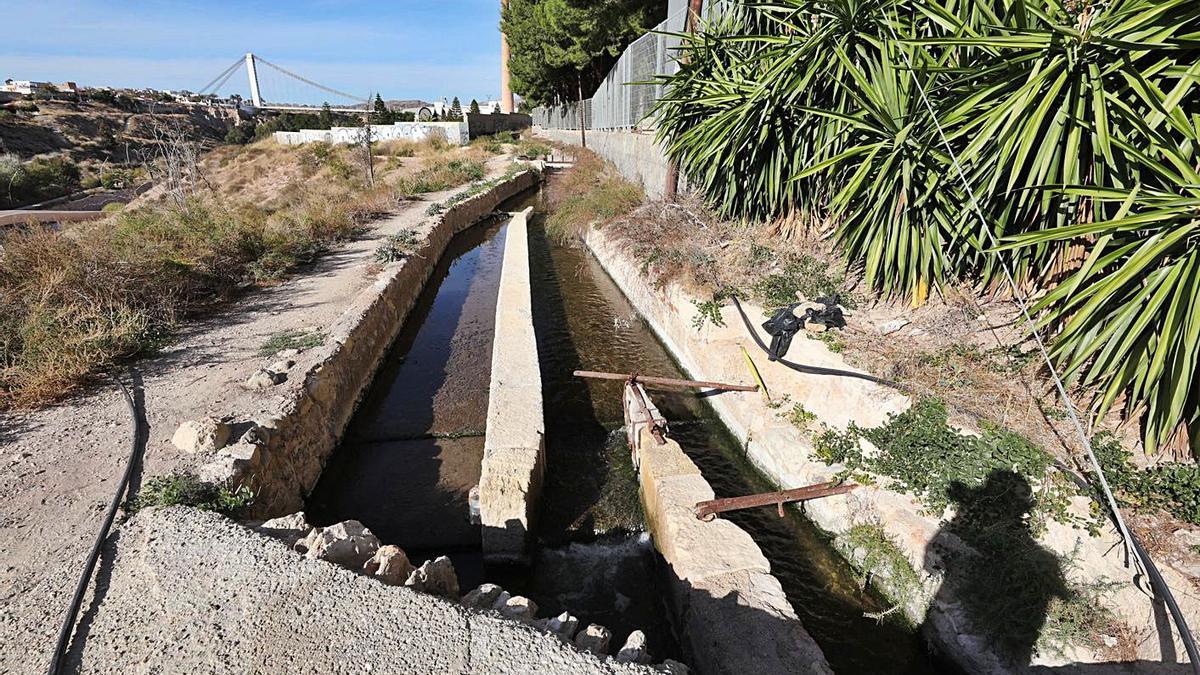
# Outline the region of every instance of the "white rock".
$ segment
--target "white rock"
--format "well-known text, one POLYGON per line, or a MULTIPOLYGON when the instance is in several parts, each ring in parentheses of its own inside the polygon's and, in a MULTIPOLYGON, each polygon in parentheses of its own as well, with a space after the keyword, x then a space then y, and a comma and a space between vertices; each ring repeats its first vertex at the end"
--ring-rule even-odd
POLYGON ((265 369, 259 369, 249 377, 245 384, 248 389, 265 389, 280 383, 287 379, 285 374, 265 369))
POLYGON ((645 634, 639 630, 635 630, 629 635, 624 644, 616 654, 615 659, 618 662, 633 663, 647 663, 649 660, 649 655, 647 649, 645 634))
POLYGON ((563 640, 569 642, 573 639, 578 628, 579 620, 565 611, 556 617, 550 618, 546 623, 546 630, 563 640))
POLYGON ((535 618, 537 611, 537 606, 534 601, 526 597, 517 595, 510 597, 500 612, 507 618, 525 621, 531 621, 535 618))
POLYGON ((267 520, 255 528, 256 532, 284 541, 289 547, 294 546, 296 542, 307 536, 312 530, 312 526, 308 524, 304 512, 300 511, 292 514, 267 520))
POLYGON ((596 624, 589 624, 585 629, 576 636, 574 644, 577 648, 599 654, 606 654, 611 636, 611 631, 604 627, 596 624))
POLYGON ((457 577, 452 563, 448 557, 441 556, 435 559, 427 561, 411 573, 404 585, 425 592, 456 600, 460 595, 457 577))
POLYGON ((290 359, 281 359, 274 362, 265 369, 269 371, 278 374, 285 374, 291 367, 295 365, 295 361, 290 359))
POLYGON ((196 420, 189 420, 181 424, 172 437, 172 443, 179 449, 189 453, 211 453, 224 446, 230 437, 230 426, 214 418, 209 417, 196 420))
POLYGON ((493 605, 498 597, 504 590, 496 584, 484 583, 466 594, 461 600, 461 604, 467 607, 477 609, 490 609, 493 605))
POLYGON ((671 659, 665 659, 661 665, 670 675, 689 675, 690 669, 688 666, 678 661, 671 659))
POLYGON ((362 569, 367 560, 371 559, 380 546, 380 542, 371 531, 355 520, 347 520, 322 529, 316 529, 305 539, 306 555, 310 558, 321 559, 356 570, 362 569))
POLYGON ((256 467, 261 463, 262 457, 262 453, 260 448, 257 444, 239 441, 239 442, 224 447, 218 453, 218 457, 227 457, 246 462, 249 466, 256 467))
POLYGON ((293 348, 289 348, 280 351, 275 354, 277 358, 286 360, 293 359, 300 354, 301 350, 293 348))
POLYGON ((414 569, 406 554, 400 547, 393 545, 384 545, 377 550, 372 558, 365 563, 363 568, 365 573, 374 576, 391 585, 401 585, 406 581, 414 569))
POLYGON ((890 321, 883 323, 879 328, 881 334, 886 335, 896 332, 908 325, 911 321, 904 319, 895 319, 890 321))
POLYGON ((247 462, 230 457, 221 457, 201 466, 198 471, 198 477, 201 481, 218 485, 231 485, 240 484, 245 477, 250 468, 247 462))

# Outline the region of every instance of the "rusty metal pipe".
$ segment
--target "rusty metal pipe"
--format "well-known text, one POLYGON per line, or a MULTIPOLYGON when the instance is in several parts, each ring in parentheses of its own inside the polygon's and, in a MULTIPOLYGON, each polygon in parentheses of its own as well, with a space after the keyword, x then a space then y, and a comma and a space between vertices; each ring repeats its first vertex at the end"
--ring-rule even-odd
POLYGON ((783 504, 792 502, 805 501, 845 493, 857 488, 858 484, 839 484, 835 482, 828 482, 794 489, 728 498, 722 498, 700 502, 695 505, 694 512, 697 518, 704 521, 710 521, 719 513, 728 511, 773 505, 778 507, 780 517, 783 517, 783 504))
POLYGON ((729 391, 742 391, 753 392, 759 389, 757 385, 746 385, 667 378, 634 374, 625 374, 576 370, 574 376, 593 379, 621 380, 626 381, 633 380, 644 385, 657 386, 706 388, 729 391))

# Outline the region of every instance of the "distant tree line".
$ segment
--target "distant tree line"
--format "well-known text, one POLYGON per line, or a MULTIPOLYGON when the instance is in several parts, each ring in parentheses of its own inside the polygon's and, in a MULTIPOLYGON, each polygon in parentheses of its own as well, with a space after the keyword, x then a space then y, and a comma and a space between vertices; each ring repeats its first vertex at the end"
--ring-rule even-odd
POLYGON ((534 105, 573 100, 591 95, 610 69, 625 47, 664 19, 666 3, 659 0, 509 0, 502 12, 501 26, 510 47, 509 66, 513 91, 534 105))

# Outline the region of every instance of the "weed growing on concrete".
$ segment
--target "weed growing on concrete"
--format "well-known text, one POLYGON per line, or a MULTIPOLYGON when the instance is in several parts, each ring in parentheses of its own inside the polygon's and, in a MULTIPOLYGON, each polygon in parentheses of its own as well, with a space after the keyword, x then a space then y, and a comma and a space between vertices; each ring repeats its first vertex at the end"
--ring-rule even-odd
POLYGON ((254 494, 244 486, 232 490, 225 486, 219 486, 199 480, 195 475, 188 473, 173 473, 166 476, 157 476, 149 479, 140 491, 132 506, 133 510, 149 507, 182 505, 215 512, 234 518, 238 516, 253 503, 254 494))
POLYGON ((290 330, 273 335, 260 347, 259 352, 260 356, 270 356, 287 349, 294 349, 301 350, 316 347, 322 345, 326 337, 323 333, 316 331, 309 332, 297 330, 290 330))
POLYGON ((715 326, 722 327, 726 325, 721 314, 721 303, 715 299, 702 302, 694 299, 690 300, 696 309, 696 313, 693 317, 691 322, 694 329, 698 331, 702 329, 706 322, 711 323, 715 326))
POLYGON ((550 214, 546 222, 547 233, 563 241, 575 237, 587 227, 603 224, 614 218, 627 214, 642 202, 644 195, 641 188, 629 182, 595 155, 580 150, 574 167, 551 185, 550 194, 550 214))
POLYGON ((789 411, 786 416, 787 421, 800 430, 806 432, 811 430, 813 423, 817 421, 817 416, 810 411, 808 411, 802 403, 796 402, 789 411))
POLYGON ((814 447, 818 457, 829 463, 842 463, 851 471, 864 470, 889 477, 893 488, 916 496, 936 512, 941 512, 952 500, 950 493, 952 485, 978 486, 995 470, 1012 470, 1043 486, 1038 500, 1039 514, 1067 522, 1072 518, 1061 505, 1067 496, 1059 493, 1073 489, 1070 483, 1046 480, 1053 461, 1051 455, 1019 435, 992 425, 985 425, 981 437, 962 434, 948 425, 945 405, 938 399, 922 399, 904 412, 892 415, 886 424, 872 429, 864 429, 852 424, 844 433, 828 429, 817 438, 814 447), (878 454, 866 455, 858 442, 863 437, 880 450, 878 454))
POLYGON ((893 600, 904 605, 924 595, 924 588, 921 579, 895 541, 878 524, 864 524, 853 525, 838 541, 853 565, 864 575, 862 581, 864 585, 873 583, 881 588, 893 600))
POLYGON ((413 230, 403 229, 396 233, 388 236, 376 249, 374 253, 375 260, 382 264, 397 262, 414 254, 419 244, 419 238, 413 230))

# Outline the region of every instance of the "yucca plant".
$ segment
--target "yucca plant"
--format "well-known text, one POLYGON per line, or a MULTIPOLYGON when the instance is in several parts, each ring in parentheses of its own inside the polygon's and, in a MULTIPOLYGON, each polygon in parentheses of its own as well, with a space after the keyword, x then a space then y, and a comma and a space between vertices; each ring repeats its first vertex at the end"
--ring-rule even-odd
POLYGON ((1039 306, 1043 326, 1054 338, 1054 357, 1080 385, 1097 390, 1096 411, 1102 413, 1123 397, 1130 413, 1144 410, 1146 447, 1151 450, 1188 425, 1200 422, 1200 402, 1187 386, 1197 380, 1198 325, 1180 315, 1200 286, 1194 227, 1200 114, 1200 3, 1190 0, 779 0, 745 6, 734 19, 715 22, 683 40, 686 59, 656 110, 666 151, 727 217, 771 218, 799 211, 832 225, 849 260, 863 265, 869 285, 884 293, 921 298, 928 289, 958 278, 999 288, 1001 263, 1010 267, 1025 291, 1047 291, 1039 306))

